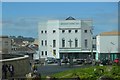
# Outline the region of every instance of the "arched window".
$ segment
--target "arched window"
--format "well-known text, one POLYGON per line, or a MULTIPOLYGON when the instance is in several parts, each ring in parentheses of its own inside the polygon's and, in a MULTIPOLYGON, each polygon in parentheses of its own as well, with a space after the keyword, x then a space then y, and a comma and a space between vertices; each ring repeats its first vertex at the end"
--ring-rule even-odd
POLYGON ((78 47, 78 40, 79 39, 75 38, 75 47, 78 47))
POLYGON ((62 47, 65 47, 65 39, 63 37, 62 42, 62 47))
POLYGON ((88 41, 89 40, 85 39, 85 48, 89 47, 88 46, 88 41))
POLYGON ((56 40, 53 40, 53 47, 56 47, 56 40))

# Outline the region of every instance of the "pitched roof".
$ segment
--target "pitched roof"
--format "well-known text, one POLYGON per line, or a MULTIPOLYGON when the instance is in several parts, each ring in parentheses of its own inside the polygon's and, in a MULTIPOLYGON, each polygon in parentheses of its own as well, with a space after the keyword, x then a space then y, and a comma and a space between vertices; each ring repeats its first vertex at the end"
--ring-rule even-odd
POLYGON ((16 50, 19 52, 23 52, 32 53, 36 53, 34 49, 27 47, 21 47, 16 50))
POLYGON ((70 16, 67 18, 65 19, 67 20, 76 20, 76 19, 70 16))

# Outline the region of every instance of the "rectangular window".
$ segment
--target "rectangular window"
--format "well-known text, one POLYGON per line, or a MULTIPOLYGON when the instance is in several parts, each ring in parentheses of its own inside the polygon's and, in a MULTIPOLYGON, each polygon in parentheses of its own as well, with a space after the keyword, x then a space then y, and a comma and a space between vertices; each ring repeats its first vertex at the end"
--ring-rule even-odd
POLYGON ((65 47, 65 41, 66 40, 62 39, 62 47, 65 47))
POLYGON ((5 43, 5 46, 8 46, 8 41, 3 42, 5 43))
POLYGON ((43 41, 42 39, 41 44, 43 47, 43 41))
POLYGON ((53 47, 56 47, 56 40, 53 40, 53 47))
POLYGON ((47 56, 47 51, 45 51, 45 55, 47 56))
POLYGON ((93 39, 96 39, 96 37, 93 37, 93 39))
POLYGON ((96 49, 96 45, 94 44, 93 43, 92 48, 96 49))
POLYGON ((87 33, 87 30, 84 30, 84 33, 87 33))
POLYGON ((46 29, 45 32, 46 33, 47 33, 46 29))
POLYGON ((89 47, 88 46, 88 42, 86 38, 85 40, 85 48, 89 47))
POLYGON ((75 39, 75 47, 78 47, 78 41, 79 40, 75 39))
POLYGON ((41 53, 42 57, 44 54, 43 50, 41 53))
POLYGON ((47 40, 45 40, 45 46, 47 46, 47 40))
POLYGON ((71 33, 71 30, 68 30, 69 33, 71 33))
POLYGON ((53 50, 53 54, 55 57, 56 53, 56 50, 53 50))
POLYGON ((43 31, 40 32, 43 33, 43 31))
POLYGON ((62 30, 62 33, 66 32, 64 31, 66 30, 62 30))
POLYGON ((57 31, 53 30, 53 34, 54 33, 57 31))
POLYGON ((79 30, 75 30, 75 33, 79 32, 77 31, 79 30))

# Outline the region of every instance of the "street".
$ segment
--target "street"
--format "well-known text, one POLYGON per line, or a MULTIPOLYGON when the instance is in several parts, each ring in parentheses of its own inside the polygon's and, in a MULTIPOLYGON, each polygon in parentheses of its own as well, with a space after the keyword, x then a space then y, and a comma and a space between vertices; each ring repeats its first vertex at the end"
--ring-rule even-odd
POLYGON ((57 73, 68 70, 79 68, 84 68, 89 66, 91 65, 73 65, 71 68, 68 63, 67 65, 63 64, 60 66, 56 64, 46 64, 48 65, 44 65, 42 66, 38 65, 38 73, 39 73, 43 76, 47 76, 57 73))

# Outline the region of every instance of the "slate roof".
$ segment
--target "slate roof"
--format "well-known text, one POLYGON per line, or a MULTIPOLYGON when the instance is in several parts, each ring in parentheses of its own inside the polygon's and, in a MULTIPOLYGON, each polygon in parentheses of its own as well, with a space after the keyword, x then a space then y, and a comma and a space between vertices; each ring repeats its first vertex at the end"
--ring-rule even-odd
POLYGON ((70 16, 67 18, 65 19, 67 20, 76 20, 76 19, 70 16))

